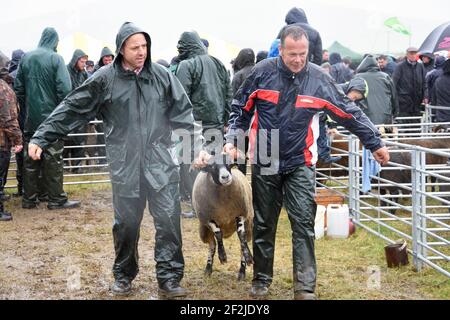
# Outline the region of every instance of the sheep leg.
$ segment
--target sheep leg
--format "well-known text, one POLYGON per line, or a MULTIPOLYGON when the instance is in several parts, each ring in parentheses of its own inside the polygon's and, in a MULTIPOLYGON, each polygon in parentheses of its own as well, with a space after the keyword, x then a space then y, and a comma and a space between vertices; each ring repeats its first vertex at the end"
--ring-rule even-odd
MULTIPOLYGON (((390 195, 398 196, 400 194, 399 190, 391 190, 390 193, 390 195)), ((400 198, 396 197, 394 197, 390 199, 392 200, 392 201, 398 204, 400 200, 400 198)), ((393 215, 395 215, 397 209, 393 208, 395 209, 390 209, 390 213, 393 215)))
POLYGON ((241 252, 245 260, 246 264, 251 265, 253 264, 253 258, 247 243, 245 229, 245 218, 242 216, 240 216, 236 218, 237 228, 237 232, 240 242, 241 248, 241 252))
POLYGON ((205 270, 205 275, 210 276, 212 273, 212 269, 214 258, 216 247, 216 242, 214 238, 212 238, 209 244, 209 253, 207 262, 205 270))
POLYGON ((246 264, 247 266, 243 253, 241 253, 241 260, 240 267, 238 275, 238 281, 241 281, 245 279, 246 275, 246 264))
MULTIPOLYGON (((385 196, 387 194, 387 190, 383 188, 380 188, 380 192, 379 192, 381 196, 385 196)), ((383 207, 385 207, 389 205, 386 201, 382 200, 381 199, 380 205, 383 207)))
POLYGON ((227 262, 227 258, 225 250, 223 243, 223 234, 221 230, 214 221, 210 221, 209 225, 211 229, 214 234, 215 238, 217 241, 218 251, 219 261, 223 264, 227 262))

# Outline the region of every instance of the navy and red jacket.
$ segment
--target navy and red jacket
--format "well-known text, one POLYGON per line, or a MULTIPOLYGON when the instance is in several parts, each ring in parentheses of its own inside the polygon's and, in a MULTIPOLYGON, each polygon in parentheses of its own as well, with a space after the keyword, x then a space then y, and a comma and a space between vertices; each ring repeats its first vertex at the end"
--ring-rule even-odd
POLYGON ((364 146, 372 152, 384 146, 378 130, 361 110, 347 98, 331 77, 314 64, 308 62, 302 71, 296 74, 289 70, 280 57, 264 60, 256 65, 235 96, 232 103, 232 110, 229 121, 229 130, 226 136, 227 142, 236 144, 237 137, 250 129, 250 156, 254 163, 261 167, 271 166, 265 158, 261 161, 262 154, 272 158, 277 164, 279 174, 300 166, 314 166, 317 161, 317 141, 319 134, 319 117, 324 112, 359 138, 364 146), (271 146, 274 142, 279 144, 279 155, 271 155, 271 146), (278 141, 272 141, 271 137, 278 128, 278 141), (264 153, 260 153, 265 147, 264 153))

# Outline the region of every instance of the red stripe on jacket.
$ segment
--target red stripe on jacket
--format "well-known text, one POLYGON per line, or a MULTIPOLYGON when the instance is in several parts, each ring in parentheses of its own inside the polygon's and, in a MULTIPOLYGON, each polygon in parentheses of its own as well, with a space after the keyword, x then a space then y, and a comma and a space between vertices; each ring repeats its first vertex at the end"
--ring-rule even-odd
POLYGON ((308 133, 306 139, 306 146, 304 150, 304 153, 305 163, 308 167, 312 165, 312 160, 313 156, 311 150, 310 152, 310 148, 314 143, 314 135, 312 127, 312 122, 313 124, 314 117, 313 117, 310 122, 308 128, 308 133))
POLYGON ((251 163, 253 163, 255 148, 257 131, 258 127, 258 114, 257 110, 254 114, 253 122, 252 123, 250 132, 249 137, 249 147, 250 157, 251 163))
POLYGON ((276 104, 278 104, 279 97, 279 93, 278 91, 259 89, 255 91, 249 96, 249 97, 247 102, 244 108, 245 111, 249 112, 252 108, 254 105, 255 99, 258 99, 270 102, 276 104))

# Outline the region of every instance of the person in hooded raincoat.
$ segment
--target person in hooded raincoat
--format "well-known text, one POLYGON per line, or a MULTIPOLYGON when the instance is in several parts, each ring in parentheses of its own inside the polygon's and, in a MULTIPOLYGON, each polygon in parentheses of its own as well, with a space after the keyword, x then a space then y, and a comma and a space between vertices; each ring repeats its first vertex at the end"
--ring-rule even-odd
POLYGON ((285 21, 287 25, 282 28, 278 34, 277 39, 280 39, 281 35, 283 31, 287 26, 294 25, 298 26, 304 29, 307 33, 308 38, 309 42, 309 49, 308 60, 320 66, 322 63, 322 42, 321 37, 319 32, 309 24, 305 11, 301 8, 295 8, 290 9, 286 16, 285 21))
MULTIPOLYGON (((82 85, 84 81, 88 79, 88 74, 85 69, 86 63, 88 59, 88 55, 84 51, 80 49, 76 49, 73 54, 72 58, 70 62, 67 66, 68 71, 70 75, 72 86, 72 90, 73 90, 82 85)), ((85 142, 85 136, 72 136, 64 138, 64 146, 71 146, 71 148, 65 148, 63 154, 63 158, 84 158, 85 154, 84 152, 84 148, 78 148, 73 146, 82 146, 85 142)), ((80 173, 81 171, 80 164, 81 166, 81 160, 73 160, 70 164, 74 167, 71 171, 75 173, 80 173)), ((71 132, 76 134, 85 133, 87 132, 87 126, 83 126, 71 132)))
MULTIPOLYGON (((443 74, 438 77, 435 81, 432 91, 432 99, 437 106, 445 107, 449 108, 450 106, 450 59, 447 59, 444 64, 443 69, 443 74)), ((436 122, 450 122, 450 110, 437 109, 436 112, 436 122)))
POLYGON ((63 189, 63 164, 62 157, 64 145, 62 140, 54 140, 51 145, 47 146, 40 161, 34 161, 27 152, 27 145, 40 124, 45 120, 72 89, 70 77, 63 59, 56 51, 59 40, 58 34, 54 28, 45 28, 39 42, 38 48, 25 54, 20 62, 16 78, 14 82, 14 87, 20 107, 26 108, 26 116, 24 128, 25 149, 23 176, 23 188, 22 207, 28 209, 36 208, 39 202, 48 201, 47 207, 51 209, 74 208, 79 206, 79 201, 70 201, 63 189))
MULTIPOLYGON (((233 77, 232 84, 233 96, 236 94, 242 84, 251 72, 255 64, 255 55, 253 50, 249 48, 246 48, 241 50, 236 58, 233 63, 233 68, 236 72, 233 77)), ((239 169, 245 176, 247 172, 247 167, 246 163, 238 164, 239 169)), ((245 154, 248 150, 248 137, 246 137, 245 144, 245 154)))
MULTIPOLYGON (((208 54, 205 46, 197 32, 183 32, 177 44, 179 54, 178 56, 181 61, 176 70, 176 75, 186 92, 192 104, 193 114, 195 121, 201 122, 203 132, 208 131, 214 134, 223 136, 224 129, 229 117, 232 96, 230 80, 228 73, 224 65, 216 58, 208 54)), ((198 172, 190 170, 189 165, 181 165, 180 169, 181 179, 181 183, 183 187, 186 200, 192 197, 192 187, 198 172)), ((183 212, 183 217, 191 218, 196 215, 192 212, 183 212)), ((220 137, 218 142, 222 147, 223 137, 220 137)))
POLYGON ((365 80, 367 84, 367 93, 364 100, 361 102, 362 108, 361 108, 370 120, 376 125, 386 124, 387 125, 393 124, 398 114, 398 101, 396 95, 395 87, 392 78, 388 75, 380 70, 379 66, 375 57, 368 55, 359 65, 356 71, 356 76, 365 80))
POLYGON ((94 73, 100 69, 100 68, 113 62, 115 56, 111 50, 107 47, 104 47, 101 52, 100 58, 98 62, 94 67, 94 69, 93 73, 94 73))
MULTIPOLYGON (((101 52, 100 58, 97 64, 95 65, 93 73, 97 71, 102 67, 108 65, 113 62, 115 56, 113 53, 108 47, 104 47, 101 52)), ((96 136, 96 145, 105 145, 104 130, 103 123, 95 123, 95 130, 99 133, 103 133, 96 136)), ((104 147, 98 147, 96 151, 99 157, 104 157, 106 156, 104 147)), ((102 158, 98 160, 98 164, 106 164, 106 159, 102 158)), ((95 120, 102 120, 99 115, 95 120)))
POLYGON ((199 154, 198 164, 206 165, 206 152, 200 151, 202 139, 199 127, 194 123, 190 101, 178 80, 165 68, 151 61, 151 40, 149 34, 127 21, 121 27, 116 38, 117 56, 113 63, 100 69, 81 86, 70 93, 51 115, 39 128, 30 141, 29 154, 35 159, 55 141, 77 127, 88 122, 92 117, 99 113, 104 121, 107 159, 110 165, 113 197, 114 217, 113 233, 115 253, 113 272, 115 281, 112 287, 113 294, 126 295, 131 292, 132 282, 138 274, 138 245, 140 225, 147 202, 156 228, 155 239, 154 258, 156 262, 156 276, 161 295, 170 298, 184 296, 188 293, 180 284, 184 274, 184 263, 180 222, 180 207, 178 187, 179 176, 177 164, 172 155, 171 133, 176 129, 184 130, 189 135, 199 154))
POLYGON ((233 63, 233 70, 236 70, 231 83, 233 96, 236 94, 239 88, 251 71, 255 64, 255 55, 253 50, 249 48, 246 48, 241 50, 236 58, 233 63))

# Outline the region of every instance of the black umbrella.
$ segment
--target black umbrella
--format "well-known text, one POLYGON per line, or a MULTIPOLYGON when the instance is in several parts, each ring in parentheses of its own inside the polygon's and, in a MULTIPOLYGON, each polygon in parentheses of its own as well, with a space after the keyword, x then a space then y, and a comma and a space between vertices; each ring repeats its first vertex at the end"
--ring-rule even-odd
POLYGON ((450 51, 450 22, 447 22, 434 29, 425 40, 421 46, 419 50, 422 53, 428 52, 433 53, 440 51, 444 51, 445 50, 450 51))

